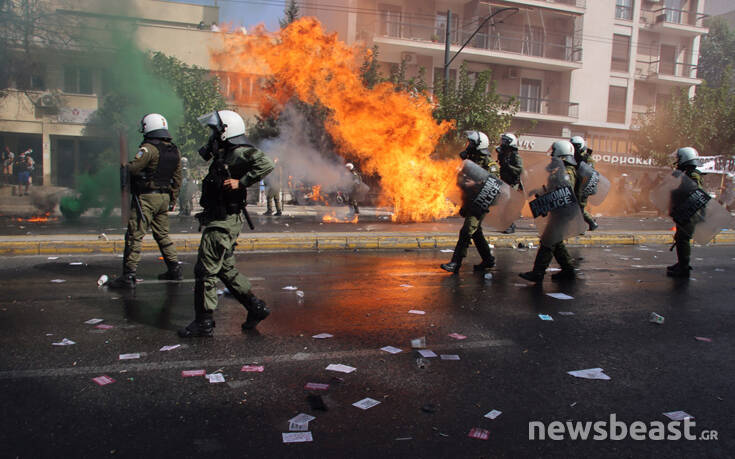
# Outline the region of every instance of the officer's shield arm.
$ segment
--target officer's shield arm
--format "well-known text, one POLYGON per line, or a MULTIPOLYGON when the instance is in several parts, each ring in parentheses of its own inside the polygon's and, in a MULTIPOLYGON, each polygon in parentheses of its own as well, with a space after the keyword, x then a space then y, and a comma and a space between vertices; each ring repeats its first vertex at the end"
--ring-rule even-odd
POLYGON ((120 185, 121 191, 125 192, 126 191, 130 191, 130 176, 128 168, 128 165, 121 164, 120 169, 120 185))
POLYGON ((244 174, 240 180, 241 185, 247 188, 253 184, 257 183, 274 170, 275 166, 274 162, 264 153, 258 149, 251 147, 251 150, 244 156, 248 162, 248 171, 244 174))

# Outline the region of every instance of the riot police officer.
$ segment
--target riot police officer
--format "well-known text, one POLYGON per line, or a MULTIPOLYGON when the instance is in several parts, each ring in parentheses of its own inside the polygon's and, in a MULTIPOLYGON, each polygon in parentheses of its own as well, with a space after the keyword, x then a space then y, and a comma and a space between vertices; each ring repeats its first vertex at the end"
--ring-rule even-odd
MULTIPOLYGON (((532 282, 538 283, 542 282, 546 271, 553 257, 557 260, 561 268, 560 272, 556 273, 551 276, 552 280, 574 280, 576 276, 572 258, 569 254, 563 241, 561 241, 549 246, 542 242, 539 246, 532 271, 519 274, 519 276, 532 282)), ((577 163, 574 157, 574 148, 570 142, 566 141, 557 141, 552 144, 551 151, 552 158, 559 158, 563 163, 566 175, 565 180, 571 187, 577 199, 579 198, 579 190, 577 189, 576 170, 577 163)), ((547 225, 552 225, 558 223, 550 219, 547 225)), ((558 222, 560 225, 565 222, 558 222)))
POLYGON ((348 194, 348 206, 350 207, 350 211, 355 215, 359 214, 359 209, 357 200, 363 186, 363 182, 360 175, 355 168, 354 164, 350 163, 346 163, 345 166, 349 172, 351 181, 351 187, 348 194))
POLYGON ((252 329, 270 314, 265 302, 252 294, 250 282, 236 269, 234 249, 245 218, 246 188, 257 183, 274 169, 274 164, 263 152, 253 146, 245 136, 245 125, 240 115, 227 109, 210 113, 199 118, 200 123, 211 128, 212 134, 207 145, 200 149, 199 153, 205 161, 212 161, 207 175, 203 181, 200 203, 204 211, 197 215, 203 229, 197 260, 194 270, 195 277, 194 300, 195 318, 189 325, 178 332, 181 337, 212 336, 215 325, 213 314, 218 302, 216 287, 217 279, 221 280, 232 294, 248 311, 247 319, 242 325, 243 330, 252 329))
POLYGON ((277 217, 282 215, 281 187, 282 179, 282 167, 277 157, 273 161, 275 165, 275 172, 271 174, 264 180, 266 188, 266 204, 267 208, 263 215, 268 216, 273 215, 277 217), (275 207, 276 212, 273 214, 273 207, 275 207))
MULTIPOLYGON (((481 225, 484 215, 478 217, 467 212, 463 207, 459 212, 465 219, 458 238, 451 261, 440 265, 443 270, 458 274, 463 260, 466 256, 470 240, 473 241, 482 259, 481 263, 473 266, 474 271, 483 271, 495 266, 495 258, 483 233, 481 225)), ((464 133, 467 138, 466 148, 459 154, 460 158, 472 161, 490 173, 497 178, 499 174, 499 166, 492 158, 488 150, 489 140, 486 134, 478 131, 468 131, 464 133)))
MULTIPOLYGON (((518 152, 518 141, 515 135, 511 133, 502 133, 500 145, 495 149, 498 156, 498 162, 500 169, 500 178, 514 190, 522 190, 521 176, 523 172, 523 165, 522 160, 518 152)), ((516 228, 514 221, 510 227, 504 230, 503 233, 508 234, 514 233, 516 228)))
MULTIPOLYGON (((577 164, 578 165, 584 162, 593 168, 594 164, 594 160, 592 157, 592 149, 587 148, 585 139, 581 136, 575 136, 570 139, 570 141, 574 148, 574 158, 577 164)), ((598 225, 591 214, 585 209, 587 205, 587 197, 581 196, 579 203, 585 221, 588 225, 589 230, 592 231, 598 228, 598 225)))
POLYGON ((141 257, 141 245, 147 229, 151 229, 168 269, 157 277, 164 280, 182 280, 182 271, 173 242, 169 236, 169 226, 168 211, 173 210, 181 185, 181 155, 178 148, 171 140, 167 120, 160 114, 152 113, 144 116, 141 120, 139 129, 144 138, 135 156, 126 167, 130 183, 132 198, 130 217, 128 221, 123 261, 123 274, 110 283, 111 288, 133 288, 136 284, 136 270, 141 257))
MULTIPOLYGON (((676 222, 676 231, 674 237, 675 245, 677 256, 677 263, 667 267, 667 275, 670 277, 689 278, 691 269, 690 263, 691 253, 691 245, 690 241, 693 237, 695 226, 695 221, 691 220, 684 222, 676 222)), ((688 177, 696 183, 697 187, 703 190, 703 182, 701 173, 696 169, 700 164, 699 155, 696 149, 689 147, 684 147, 679 149, 675 152, 676 158, 675 166, 677 170, 681 171, 688 177)))

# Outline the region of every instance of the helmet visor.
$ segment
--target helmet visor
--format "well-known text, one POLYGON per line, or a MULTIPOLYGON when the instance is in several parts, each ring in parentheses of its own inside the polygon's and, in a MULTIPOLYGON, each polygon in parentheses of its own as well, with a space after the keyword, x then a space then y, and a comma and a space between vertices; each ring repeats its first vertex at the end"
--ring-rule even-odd
POLYGON ((214 111, 207 114, 203 115, 198 118, 199 123, 203 126, 208 126, 216 129, 221 132, 224 127, 220 117, 218 111, 214 111))

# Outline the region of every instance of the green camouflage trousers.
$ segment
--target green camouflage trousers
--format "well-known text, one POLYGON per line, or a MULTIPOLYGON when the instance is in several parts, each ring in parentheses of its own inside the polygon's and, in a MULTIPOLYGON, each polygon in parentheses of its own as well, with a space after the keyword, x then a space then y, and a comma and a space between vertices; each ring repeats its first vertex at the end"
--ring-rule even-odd
POLYGON ((482 230, 481 224, 485 215, 483 214, 480 218, 470 215, 465 218, 464 223, 459 233, 458 241, 454 250, 454 257, 460 260, 467 256, 467 251, 471 240, 473 241, 483 261, 489 261, 494 260, 491 250, 482 230))
POLYGON ((216 289, 217 279, 221 280, 233 296, 244 305, 248 303, 246 296, 250 290, 251 286, 247 278, 240 274, 235 265, 234 249, 244 220, 241 213, 228 215, 225 219, 208 222, 203 232, 198 252, 198 258, 194 269, 195 279, 195 298, 194 303, 196 315, 213 312, 217 308, 218 298, 216 289))
POLYGON ((534 263, 533 271, 543 275, 551 262, 552 258, 555 258, 563 270, 569 270, 574 269, 572 257, 569 254, 563 241, 548 247, 540 244, 534 263))
POLYGON ((125 238, 125 245, 123 263, 123 274, 134 274, 140 261, 142 241, 148 229, 152 230, 153 236, 158 245, 167 266, 174 266, 178 264, 177 254, 173 242, 169 236, 169 226, 168 211, 170 198, 169 194, 161 193, 139 194, 139 200, 143 218, 142 218, 133 200, 125 238))

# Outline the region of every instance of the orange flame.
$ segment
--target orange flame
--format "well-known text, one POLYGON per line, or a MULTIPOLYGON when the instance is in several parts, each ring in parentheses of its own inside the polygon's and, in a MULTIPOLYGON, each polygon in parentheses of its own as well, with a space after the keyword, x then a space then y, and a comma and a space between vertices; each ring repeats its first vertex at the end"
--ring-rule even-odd
POLYGON ((39 223, 53 221, 58 220, 58 218, 56 217, 50 217, 50 213, 48 212, 41 216, 35 216, 27 218, 16 218, 16 221, 21 222, 39 223))
POLYGON ((358 223, 359 215, 355 214, 352 219, 348 220, 349 219, 341 219, 335 215, 337 214, 333 212, 330 214, 326 214, 322 216, 322 221, 326 223, 349 223, 354 224, 358 223))
POLYGON ((249 34, 222 34, 223 49, 212 53, 213 67, 238 74, 258 74, 271 77, 271 81, 259 94, 260 112, 265 115, 277 114, 288 101, 295 97, 307 103, 319 103, 330 111, 325 126, 343 155, 359 158, 364 173, 379 175, 381 182, 381 205, 392 205, 394 209, 393 221, 424 221, 450 216, 457 209, 446 197, 455 186, 456 170, 460 161, 437 161, 430 157, 442 135, 452 128, 452 122, 437 123, 432 116, 433 105, 423 94, 415 95, 397 91, 391 83, 382 83, 369 90, 364 86, 358 70, 365 49, 349 46, 338 40, 336 34, 326 34, 315 18, 301 18, 278 32, 269 33, 261 26, 249 34))
POLYGON ((324 204, 328 206, 329 205, 325 197, 320 194, 321 186, 319 185, 316 185, 312 186, 312 191, 310 195, 310 199, 317 202, 321 202, 324 204))

